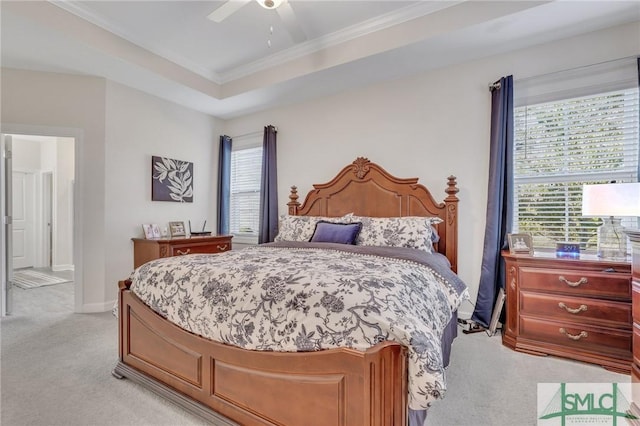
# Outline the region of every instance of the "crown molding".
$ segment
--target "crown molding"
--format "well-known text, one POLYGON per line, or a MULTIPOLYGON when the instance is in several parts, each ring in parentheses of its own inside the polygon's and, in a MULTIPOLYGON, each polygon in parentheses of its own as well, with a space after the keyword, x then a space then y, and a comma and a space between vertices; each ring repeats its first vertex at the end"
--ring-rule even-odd
POLYGON ((76 1, 66 1, 46 0, 50 3, 99 27, 135 45, 156 55, 172 62, 201 76, 215 83, 220 84, 220 76, 213 71, 205 68, 179 55, 176 55, 171 52, 158 47, 146 44, 140 40, 134 35, 108 21, 101 18, 87 9, 76 1))
POLYGON ((225 72, 217 73, 169 51, 145 43, 132 34, 93 13, 77 1, 67 1, 47 0, 52 4, 150 52, 168 60, 220 85, 276 66, 287 62, 319 51, 411 20, 461 3, 466 0, 448 1, 419 2, 332 33, 294 46, 259 60, 242 65, 225 72))
POLYGON ((220 84, 224 84, 302 57, 345 42, 433 13, 462 3, 469 0, 448 1, 420 2, 368 20, 361 23, 291 47, 259 60, 239 66, 228 71, 219 73, 220 84))

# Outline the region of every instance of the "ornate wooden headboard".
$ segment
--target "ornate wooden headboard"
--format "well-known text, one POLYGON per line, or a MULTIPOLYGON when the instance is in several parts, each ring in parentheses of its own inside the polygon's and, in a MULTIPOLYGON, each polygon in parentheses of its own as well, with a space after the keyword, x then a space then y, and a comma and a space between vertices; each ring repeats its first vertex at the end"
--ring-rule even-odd
POLYGON ((439 217, 444 221, 436 226, 441 239, 434 247, 439 252, 445 255, 451 263, 453 272, 457 272, 458 202, 456 180, 455 176, 449 176, 446 190, 447 196, 442 203, 436 202, 429 190, 418 182, 418 178, 397 178, 388 173, 381 166, 359 156, 355 161, 345 167, 329 182, 322 184, 313 184, 314 189, 308 193, 302 204, 298 202, 297 188, 293 185, 289 198, 288 209, 290 215, 340 216, 350 213, 361 216, 380 217, 419 216, 439 217))

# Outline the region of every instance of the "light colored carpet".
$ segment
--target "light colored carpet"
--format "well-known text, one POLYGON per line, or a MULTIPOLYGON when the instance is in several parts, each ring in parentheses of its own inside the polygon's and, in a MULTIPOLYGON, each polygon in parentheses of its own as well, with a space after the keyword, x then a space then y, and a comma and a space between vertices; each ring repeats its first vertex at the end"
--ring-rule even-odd
MULTIPOLYGON (((205 425, 203 421, 128 380, 118 380, 110 375, 117 358, 117 322, 111 313, 91 314, 73 314, 73 284, 65 284, 15 292, 15 315, 1 320, 0 425, 7 426, 163 425, 170 426, 205 425)), ((536 389, 539 382, 629 382, 629 376, 609 372, 597 366, 551 357, 539 357, 515 352, 501 345, 501 336, 488 337, 485 333, 466 335, 461 333, 454 344, 448 376, 448 392, 443 400, 435 402, 430 411, 426 426, 492 426, 535 425, 537 421, 536 389)))
POLYGON ((64 283, 70 280, 63 278, 32 270, 17 270, 13 272, 13 277, 12 282, 17 286, 23 289, 29 289, 64 283))

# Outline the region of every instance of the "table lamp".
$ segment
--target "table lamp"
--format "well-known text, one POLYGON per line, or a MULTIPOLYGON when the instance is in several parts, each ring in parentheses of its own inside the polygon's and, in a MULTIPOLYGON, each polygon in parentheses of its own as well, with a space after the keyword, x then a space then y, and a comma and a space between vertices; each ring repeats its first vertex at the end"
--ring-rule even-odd
POLYGON ((608 184, 583 185, 582 215, 586 217, 599 217, 603 218, 603 224, 598 228, 597 255, 603 259, 615 260, 625 259, 627 255, 627 237, 621 224, 621 217, 635 217, 640 216, 640 183, 612 183, 608 184))

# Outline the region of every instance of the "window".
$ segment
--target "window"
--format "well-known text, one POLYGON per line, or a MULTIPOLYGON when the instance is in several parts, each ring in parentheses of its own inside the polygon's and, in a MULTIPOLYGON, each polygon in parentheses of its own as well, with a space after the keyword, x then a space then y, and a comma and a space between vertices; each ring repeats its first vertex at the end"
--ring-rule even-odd
POLYGON ((258 239, 260 198, 262 155, 262 146, 261 141, 243 141, 238 144, 234 140, 231 156, 230 211, 230 231, 234 236, 234 242, 247 243, 257 243, 258 239))
MULTIPOLYGON (((639 121, 638 103, 639 95, 637 86, 620 89, 600 91, 580 96, 565 96, 545 102, 517 104, 514 113, 514 215, 513 232, 531 234, 535 248, 554 248, 557 241, 580 242, 582 250, 595 250, 597 242, 596 229, 602 223, 600 218, 585 218, 581 216, 582 184, 638 181, 639 121)), ((622 225, 635 227, 631 218, 625 218, 622 225)), ((513 93, 518 90, 517 81, 513 93)))

